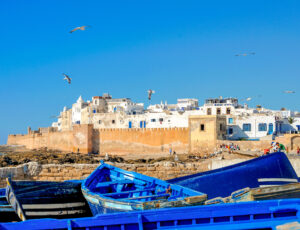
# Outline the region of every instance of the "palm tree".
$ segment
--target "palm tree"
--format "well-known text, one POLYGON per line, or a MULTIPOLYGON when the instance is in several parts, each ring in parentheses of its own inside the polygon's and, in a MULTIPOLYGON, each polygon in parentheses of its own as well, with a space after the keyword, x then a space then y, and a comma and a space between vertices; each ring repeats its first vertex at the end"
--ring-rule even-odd
POLYGON ((293 124, 295 120, 293 117, 289 117, 288 120, 289 124, 293 124))

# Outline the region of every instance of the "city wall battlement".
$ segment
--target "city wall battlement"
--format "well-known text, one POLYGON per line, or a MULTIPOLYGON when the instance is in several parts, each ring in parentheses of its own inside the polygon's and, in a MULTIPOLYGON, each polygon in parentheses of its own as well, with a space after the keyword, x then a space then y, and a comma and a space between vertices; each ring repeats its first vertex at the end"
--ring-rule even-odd
POLYGON ((7 145, 22 145, 29 149, 37 149, 44 148, 66 152, 123 154, 158 153, 169 152, 170 148, 178 153, 194 153, 202 155, 216 151, 220 145, 233 143, 239 145, 242 150, 253 150, 262 151, 266 148, 269 148, 272 141, 280 142, 286 146, 290 151, 295 152, 300 145, 300 134, 286 134, 275 138, 275 140, 269 139, 268 140, 250 141, 245 140, 239 141, 223 140, 227 130, 223 129, 226 123, 224 117, 213 116, 191 117, 189 127, 185 128, 122 128, 94 129, 93 125, 89 124, 74 125, 71 131, 58 131, 52 127, 48 128, 39 128, 36 132, 28 128, 28 134, 9 135, 7 145))
POLYGON ((189 134, 189 128, 146 128, 140 129, 136 128, 130 129, 94 129, 92 125, 74 125, 72 131, 62 131, 60 132, 50 129, 46 133, 45 128, 35 131, 28 129, 28 134, 9 135, 7 143, 9 145, 23 145, 30 149, 48 148, 49 149, 71 152, 90 153, 90 152, 99 153, 139 153, 168 152, 170 147, 178 152, 188 152, 189 134))

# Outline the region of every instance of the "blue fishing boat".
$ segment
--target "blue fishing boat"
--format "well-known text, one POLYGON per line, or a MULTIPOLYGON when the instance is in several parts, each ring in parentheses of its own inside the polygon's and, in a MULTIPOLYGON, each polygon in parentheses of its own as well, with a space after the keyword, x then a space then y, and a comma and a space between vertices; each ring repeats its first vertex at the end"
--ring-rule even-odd
POLYGON ((83 194, 90 206, 93 215, 116 212, 152 209, 203 204, 206 199, 206 194, 199 192, 177 185, 173 185, 162 180, 140 174, 135 172, 130 172, 107 164, 103 163, 87 178, 82 182, 82 190, 83 194))
POLYGON ((205 206, 199 206, 172 208, 153 210, 113 213, 84 218, 56 220, 58 219, 44 219, 32 220, 16 223, 0 223, 0 229, 4 229, 9 230, 13 229, 30 230, 88 230, 94 229, 121 230, 150 230, 159 229, 163 230, 170 229, 209 229, 213 230, 218 229, 258 229, 269 229, 299 229, 300 225, 299 221, 300 213, 300 199, 288 199, 284 200, 254 201, 229 204, 224 204, 205 206))
POLYGON ((7 202, 6 195, 6 188, 0 188, 0 222, 18 221, 19 221, 19 219, 11 205, 7 202))
POLYGON ((248 187, 253 188, 287 184, 299 182, 298 177, 290 162, 284 153, 278 152, 233 165, 214 170, 204 172, 168 180, 169 183, 175 184, 187 187, 207 194, 208 199, 219 197, 226 197, 231 195, 234 191, 248 187))
POLYGON ((7 179, 6 198, 16 214, 18 215, 21 220, 44 218, 48 217, 55 218, 71 218, 92 216, 88 205, 81 192, 81 183, 71 182, 34 181, 12 181, 11 179, 7 179))

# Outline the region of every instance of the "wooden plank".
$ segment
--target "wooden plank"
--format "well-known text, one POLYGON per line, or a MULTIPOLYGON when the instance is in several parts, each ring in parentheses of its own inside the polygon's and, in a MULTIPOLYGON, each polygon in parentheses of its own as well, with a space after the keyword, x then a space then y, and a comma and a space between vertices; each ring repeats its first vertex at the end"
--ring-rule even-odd
POLYGON ((194 196, 187 197, 186 196, 185 201, 190 204, 196 203, 203 202, 207 199, 207 195, 205 193, 204 195, 194 196))
POLYGON ((23 204, 22 206, 24 210, 29 209, 39 209, 37 210, 46 209, 54 209, 67 208, 80 207, 85 206, 85 202, 75 202, 73 203, 60 203, 52 204, 54 203, 48 204, 23 204))
POLYGON ((65 210, 49 211, 44 212, 42 211, 27 211, 25 212, 26 216, 30 217, 31 216, 59 216, 66 215, 81 214, 86 213, 86 211, 81 209, 79 210, 65 210))
POLYGON ((126 179, 124 180, 109 181, 107 182, 100 182, 95 186, 98 187, 103 187, 111 185, 120 184, 131 184, 135 183, 131 180, 126 179))
POLYGON ((130 198, 122 199, 120 200, 134 200, 145 199, 149 198, 162 197, 167 197, 171 195, 169 194, 159 194, 161 195, 157 195, 143 196, 130 198))
POLYGON ((105 196, 110 196, 119 195, 128 194, 140 192, 144 192, 155 191, 155 188, 150 188, 152 189, 143 189, 128 191, 119 192, 109 193, 101 194, 105 196))

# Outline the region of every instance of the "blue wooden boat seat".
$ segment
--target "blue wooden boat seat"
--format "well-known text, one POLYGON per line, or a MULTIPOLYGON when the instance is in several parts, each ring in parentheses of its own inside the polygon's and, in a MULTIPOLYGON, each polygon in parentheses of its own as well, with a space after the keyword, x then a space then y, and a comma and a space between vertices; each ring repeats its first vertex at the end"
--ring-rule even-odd
POLYGON ((107 193, 101 195, 108 196, 123 195, 128 194, 130 195, 131 194, 143 192, 148 192, 155 191, 155 188, 151 188, 147 189, 134 190, 128 191, 119 192, 107 193))
POLYGON ((170 194, 162 194, 158 195, 153 195, 145 196, 135 197, 123 199, 121 200, 137 200, 144 199, 153 198, 162 197, 166 197, 166 198, 170 196, 170 194))
POLYGON ((104 187, 112 185, 121 184, 131 184, 135 183, 131 180, 126 179, 122 180, 118 180, 112 181, 100 182, 95 186, 97 187, 104 187))

